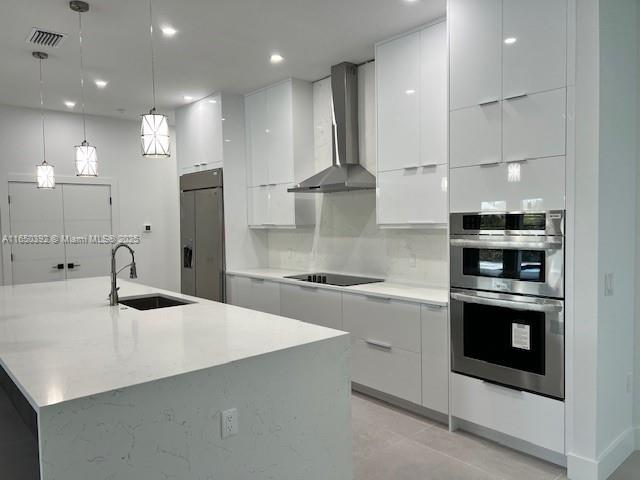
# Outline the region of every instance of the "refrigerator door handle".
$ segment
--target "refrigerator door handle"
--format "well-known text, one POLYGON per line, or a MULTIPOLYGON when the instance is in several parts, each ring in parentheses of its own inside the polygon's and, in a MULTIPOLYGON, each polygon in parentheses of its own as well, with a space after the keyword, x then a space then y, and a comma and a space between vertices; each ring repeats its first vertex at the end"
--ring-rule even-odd
POLYGON ((190 245, 186 245, 184 246, 183 247, 183 267, 189 269, 193 268, 193 249, 190 245))

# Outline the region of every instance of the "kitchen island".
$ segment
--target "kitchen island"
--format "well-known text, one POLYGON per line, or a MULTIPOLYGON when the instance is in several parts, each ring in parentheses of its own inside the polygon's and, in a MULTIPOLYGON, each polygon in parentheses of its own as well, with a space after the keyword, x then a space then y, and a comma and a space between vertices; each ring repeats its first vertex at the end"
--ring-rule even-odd
POLYGON ((102 277, 62 282, 0 287, 0 365, 4 371, 4 390, 36 437, 41 480, 128 479, 313 479, 350 479, 352 474, 350 421, 349 338, 345 333, 285 318, 121 281, 120 299, 160 293, 191 304, 143 311, 121 305, 108 306, 109 277, 102 277), (237 408, 238 433, 222 439, 221 412, 237 408))

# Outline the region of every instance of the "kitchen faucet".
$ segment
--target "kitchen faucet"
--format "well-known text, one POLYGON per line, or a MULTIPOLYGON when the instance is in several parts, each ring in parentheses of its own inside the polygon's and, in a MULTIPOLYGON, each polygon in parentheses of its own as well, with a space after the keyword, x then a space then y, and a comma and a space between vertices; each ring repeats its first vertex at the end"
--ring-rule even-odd
POLYGON ((134 250, 128 245, 124 243, 118 243, 112 248, 111 255, 111 292, 109 296, 111 307, 119 304, 118 293, 119 287, 116 286, 116 280, 117 276, 120 272, 130 266, 130 279, 137 279, 137 273, 134 250), (128 249, 131 255, 132 261, 127 265, 116 271, 116 253, 122 246, 128 249))

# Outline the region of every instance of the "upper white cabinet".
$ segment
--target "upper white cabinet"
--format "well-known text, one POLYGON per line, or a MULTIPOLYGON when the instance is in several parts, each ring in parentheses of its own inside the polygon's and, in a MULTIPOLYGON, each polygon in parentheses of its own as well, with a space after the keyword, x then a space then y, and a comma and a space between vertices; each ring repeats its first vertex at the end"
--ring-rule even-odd
POLYGON ((376 45, 377 135, 378 148, 377 163, 377 224, 393 227, 403 227, 447 223, 447 39, 446 24, 444 21, 376 45))
POLYGON ((386 171, 447 163, 446 141, 447 135, 447 71, 446 67, 447 49, 445 21, 376 46, 376 67, 378 122, 378 171, 386 171))
POLYGON ((494 102, 490 104, 473 106, 450 112, 450 167, 452 168, 470 165, 476 165, 498 163, 502 161, 502 108, 500 102, 494 102))
POLYGON ((502 0, 451 0, 449 5, 450 45, 450 109, 455 110, 466 107, 476 106, 499 100, 501 95, 501 24, 502 0))
POLYGON ((251 227, 265 228, 274 227, 293 227, 314 224, 315 200, 307 196, 286 192, 294 183, 300 181, 314 173, 313 132, 313 96, 311 83, 290 79, 245 96, 245 107, 248 198, 249 211, 248 222, 251 227))
POLYGON ((223 132, 222 95, 216 94, 180 108, 176 109, 176 146, 179 171, 180 175, 197 171, 223 167, 223 152, 224 136, 223 132))
POLYGON ((567 0, 508 0, 503 2, 503 29, 502 42, 503 64, 503 99, 518 95, 535 93, 564 87, 567 82, 567 33, 567 0))
POLYGON ((245 112, 248 166, 248 185, 252 187, 272 184, 293 183, 304 178, 312 173, 314 160, 313 149, 313 118, 312 87, 310 83, 292 79, 245 96, 245 112))
POLYGON ((378 46, 376 50, 377 101, 378 115, 378 171, 386 171, 409 167, 416 167, 420 165, 420 104, 419 100, 420 90, 420 32, 411 34, 378 46))

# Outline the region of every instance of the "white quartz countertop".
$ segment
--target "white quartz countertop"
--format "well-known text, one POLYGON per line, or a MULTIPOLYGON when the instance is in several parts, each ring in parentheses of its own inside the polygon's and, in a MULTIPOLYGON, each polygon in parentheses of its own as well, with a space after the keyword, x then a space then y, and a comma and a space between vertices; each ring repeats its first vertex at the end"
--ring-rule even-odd
POLYGON ((106 298, 111 286, 108 276, 59 282, 0 287, 0 363, 31 403, 37 409, 66 401, 225 364, 268 353, 338 337, 346 333, 281 317, 166 291, 120 280, 120 299, 131 296, 159 293, 196 302, 190 305, 143 311, 122 306, 110 307, 106 298))
MULTIPOLYGON (((407 301, 440 306, 447 306, 449 294, 447 289, 383 281, 376 283, 345 287, 322 284, 315 284, 313 286, 350 293, 356 293, 369 296, 407 301)), ((302 274, 307 272, 266 268, 261 269, 229 270, 225 273, 229 275, 242 276, 277 281, 283 283, 298 285, 305 284, 298 280, 285 278, 289 276, 302 274)))

